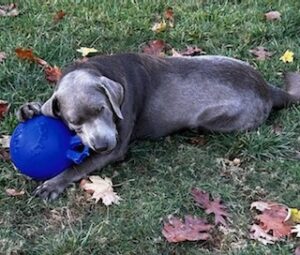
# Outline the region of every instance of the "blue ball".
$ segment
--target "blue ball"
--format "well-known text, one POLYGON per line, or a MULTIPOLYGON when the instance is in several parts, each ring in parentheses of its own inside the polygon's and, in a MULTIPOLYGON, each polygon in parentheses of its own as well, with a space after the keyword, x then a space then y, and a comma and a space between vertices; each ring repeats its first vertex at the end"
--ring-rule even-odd
POLYGON ((74 164, 74 163, 79 164, 89 155, 89 147, 83 146, 78 136, 76 136, 74 132, 70 131, 66 125, 60 120, 53 118, 40 115, 20 124, 15 129, 11 137, 10 148, 11 160, 21 173, 30 177, 35 180, 41 181, 49 179, 57 175, 74 164))

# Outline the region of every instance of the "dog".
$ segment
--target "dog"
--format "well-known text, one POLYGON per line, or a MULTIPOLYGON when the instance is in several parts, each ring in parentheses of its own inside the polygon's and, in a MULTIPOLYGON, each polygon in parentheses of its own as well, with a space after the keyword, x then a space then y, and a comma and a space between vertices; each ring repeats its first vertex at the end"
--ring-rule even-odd
POLYGON ((269 85, 257 71, 247 63, 232 58, 219 56, 179 57, 167 57, 163 58, 142 54, 129 53, 106 56, 95 56, 82 63, 75 63, 65 69, 58 83, 52 96, 43 105, 37 102, 27 103, 19 108, 18 117, 22 122, 38 114, 42 114, 62 119, 70 129, 75 131, 81 139, 83 143, 91 148, 92 153, 82 164, 73 166, 55 177, 46 181, 35 189, 35 194, 44 199, 55 199, 70 184, 83 178, 94 170, 102 168, 108 164, 124 159, 130 143, 135 140, 148 138, 153 139, 165 136, 184 129, 201 129, 210 131, 223 132, 244 131, 256 128, 267 119, 272 109, 279 109, 298 102, 300 98, 300 73, 288 73, 285 78, 285 90, 269 85))

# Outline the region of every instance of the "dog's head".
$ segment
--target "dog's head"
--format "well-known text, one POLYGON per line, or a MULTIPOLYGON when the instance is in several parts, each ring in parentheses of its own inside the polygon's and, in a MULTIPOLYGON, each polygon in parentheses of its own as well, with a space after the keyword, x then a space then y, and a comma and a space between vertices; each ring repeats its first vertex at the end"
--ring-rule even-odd
POLYGON ((60 81, 56 90, 51 97, 42 107, 42 114, 60 118, 68 125, 70 129, 75 131, 81 139, 83 143, 98 152, 108 152, 116 147, 118 133, 115 122, 116 118, 123 119, 120 107, 123 101, 124 93, 122 85, 106 77, 97 75, 92 73, 87 70, 75 70, 65 75, 60 81))

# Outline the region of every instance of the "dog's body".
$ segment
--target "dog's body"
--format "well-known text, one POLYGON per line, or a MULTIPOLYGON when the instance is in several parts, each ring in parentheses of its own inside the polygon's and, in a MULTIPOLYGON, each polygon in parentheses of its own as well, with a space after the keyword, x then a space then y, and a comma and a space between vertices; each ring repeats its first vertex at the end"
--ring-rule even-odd
POLYGON ((272 108, 281 108, 299 100, 300 90, 299 76, 294 74, 289 75, 286 82, 287 92, 268 85, 257 71, 249 65, 241 61, 221 56, 206 56, 190 58, 159 58, 137 54, 122 54, 118 55, 94 57, 83 63, 74 64, 65 71, 53 95, 42 107, 36 103, 30 103, 21 107, 19 116, 23 121, 41 112, 46 115, 59 117, 65 121, 71 129, 76 131, 84 143, 91 147, 96 152, 81 165, 67 170, 61 174, 47 181, 36 189, 36 193, 44 198, 55 198, 71 183, 80 179, 92 171, 101 168, 110 163, 123 158, 127 151, 129 143, 133 140, 144 138, 157 138, 186 128, 197 128, 213 131, 226 132, 248 130, 258 127, 269 115, 272 108))

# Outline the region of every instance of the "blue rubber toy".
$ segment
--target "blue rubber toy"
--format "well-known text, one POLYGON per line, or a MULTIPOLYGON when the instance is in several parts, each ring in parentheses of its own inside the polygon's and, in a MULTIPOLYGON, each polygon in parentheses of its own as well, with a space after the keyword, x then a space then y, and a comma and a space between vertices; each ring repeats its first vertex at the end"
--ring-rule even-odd
POLYGON ((41 181, 49 179, 57 175, 74 164, 80 164, 89 154, 89 148, 83 145, 79 137, 74 132, 70 131, 66 125, 60 120, 40 115, 25 122, 19 124, 13 132, 10 143, 10 148, 11 160, 21 173, 28 176, 37 181, 41 181))

